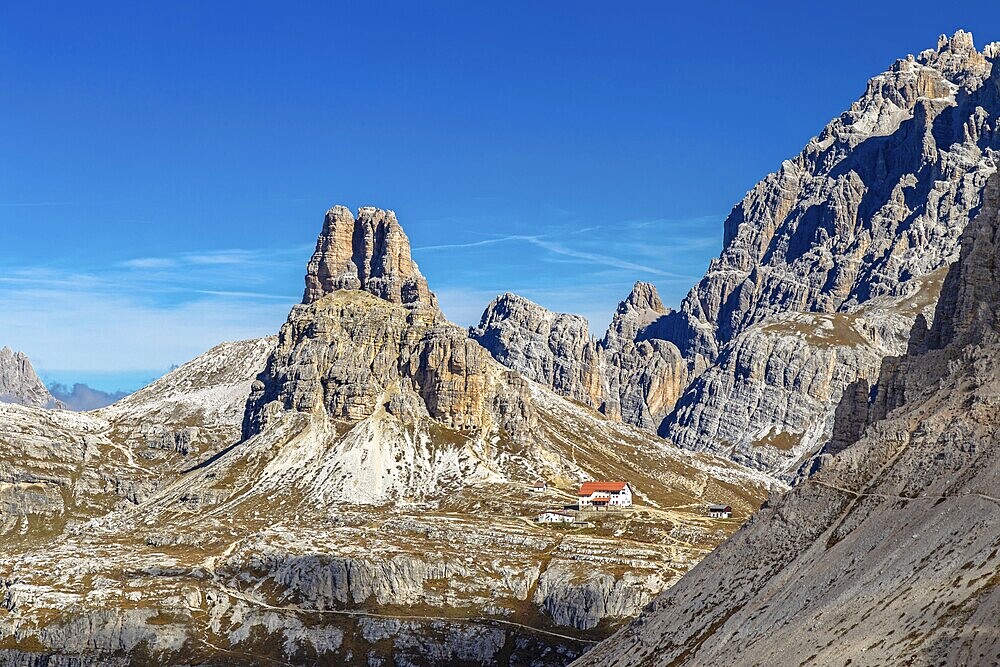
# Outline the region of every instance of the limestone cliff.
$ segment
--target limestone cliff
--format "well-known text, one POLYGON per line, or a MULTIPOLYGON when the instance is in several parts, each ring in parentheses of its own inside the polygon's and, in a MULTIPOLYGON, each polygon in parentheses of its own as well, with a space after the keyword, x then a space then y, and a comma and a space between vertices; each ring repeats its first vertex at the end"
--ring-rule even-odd
POLYGON ((918 314, 930 318, 942 271, 957 258, 959 235, 978 208, 986 179, 996 170, 1000 139, 1000 74, 994 67, 1000 45, 990 45, 978 53, 969 34, 959 30, 952 38, 940 38, 937 48, 897 61, 888 71, 870 80, 865 94, 844 114, 833 121, 795 157, 755 186, 731 213, 725 224, 725 249, 662 329, 670 334, 689 328, 695 335, 670 338, 689 356, 702 354, 714 359, 714 366, 687 389, 676 410, 660 426, 661 435, 696 450, 731 451, 734 459, 785 475, 832 434, 833 409, 845 388, 857 380, 874 381, 882 358, 906 351, 906 333, 918 314), (824 332, 826 326, 845 333, 842 341, 824 332))
POLYGON ((29 406, 51 408, 61 406, 38 377, 28 357, 23 352, 14 352, 10 347, 3 347, 0 351, 0 403, 14 403, 29 406))
POLYGON ((818 472, 802 485, 773 502, 651 606, 646 615, 580 660, 579 665, 842 664, 891 665, 904 663, 953 665, 994 664, 1000 657, 1000 640, 994 630, 1000 595, 996 580, 996 549, 1000 536, 1000 459, 997 455, 998 403, 1000 399, 1000 242, 1000 175, 989 181, 982 210, 962 235, 961 259, 948 272, 930 329, 922 318, 916 323, 907 355, 885 359, 873 393, 853 389, 837 412, 836 438, 818 472))
POLYGON ((317 241, 316 249, 308 264, 303 304, 309 304, 325 295, 342 289, 366 291, 391 302, 409 305, 420 305, 436 309, 437 301, 412 258, 408 240, 397 220, 394 212, 368 207, 359 208, 357 220, 345 206, 334 206, 326 214, 322 231, 317 241))
POLYGON ((673 343, 655 335, 654 329, 669 311, 663 305, 654 286, 648 283, 636 282, 627 298, 620 303, 602 342, 609 388, 609 401, 606 413, 615 418, 654 431, 670 411, 695 372, 696 365, 685 360, 673 343))
MULTIPOLYGON (((985 181, 996 170, 1000 143, 1000 72, 994 67, 1000 43, 976 50, 970 34, 962 31, 938 40, 937 47, 900 60, 870 80, 863 95, 843 114, 832 121, 795 156, 754 186, 734 208, 724 223, 724 248, 676 310, 666 309, 646 288, 635 290, 621 305, 600 347, 604 413, 654 431, 683 447, 722 454, 778 475, 792 476, 798 464, 831 435, 834 407, 845 388, 856 380, 874 381, 882 358, 906 351, 906 334, 918 314, 930 318, 942 274, 957 257, 959 235, 979 207, 985 181)), ((502 324, 496 313, 484 319, 493 331, 506 330, 505 335, 477 338, 500 360, 567 395, 581 397, 580 383, 556 383, 516 352, 518 320, 502 324)))
POLYGON ((906 341, 914 318, 931 318, 945 271, 940 270, 911 280, 913 293, 901 297, 885 296, 874 298, 847 313, 792 313, 773 316, 739 334, 723 348, 716 362, 686 388, 675 408, 660 427, 660 432, 681 447, 724 455, 748 465, 793 479, 799 464, 831 437, 835 408, 847 386, 857 382, 875 382, 883 359, 906 349, 906 341))
MULTIPOLYGON (((755 186, 735 208, 725 222, 724 250, 683 302, 678 316, 712 327, 715 347, 721 347, 745 329, 773 314, 785 312, 841 312, 879 295, 905 295, 911 278, 927 274, 955 260, 961 231, 979 205, 986 178, 995 171, 1000 138, 995 118, 1000 111, 1000 90, 992 62, 1000 53, 1000 45, 988 45, 982 54, 974 48, 971 34, 962 31, 939 41, 938 48, 902 59, 870 81, 865 93, 846 113, 829 123, 801 152, 755 186)), ((675 340, 683 351, 704 346, 704 340, 675 340)))
POLYGON ((604 338, 599 341, 590 335, 587 320, 580 316, 552 312, 522 297, 508 293, 497 298, 486 308, 478 326, 470 329, 470 335, 503 364, 563 395, 586 404, 615 419, 654 431, 671 408, 690 378, 691 370, 674 345, 664 340, 646 337, 648 328, 666 312, 653 285, 637 282, 629 296, 621 303, 604 338))

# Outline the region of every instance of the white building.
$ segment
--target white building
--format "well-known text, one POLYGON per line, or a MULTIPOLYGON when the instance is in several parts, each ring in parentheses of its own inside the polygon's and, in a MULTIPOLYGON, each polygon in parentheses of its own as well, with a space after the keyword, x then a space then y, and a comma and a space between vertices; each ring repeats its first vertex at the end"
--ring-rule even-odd
POLYGON ((628 482, 604 481, 592 481, 581 484, 578 493, 578 505, 580 509, 589 508, 600 509, 610 507, 628 507, 633 505, 633 492, 628 482))
POLYGON ((547 487, 546 483, 543 481, 538 481, 529 487, 529 491, 537 493, 542 493, 546 491, 547 487))
POLYGON ((732 511, 731 506, 718 504, 710 504, 708 510, 709 516, 715 518, 722 518, 727 519, 731 517, 732 511))
POLYGON ((575 519, 575 515, 570 512, 562 510, 547 510, 537 515, 536 521, 540 523, 573 523, 575 519))

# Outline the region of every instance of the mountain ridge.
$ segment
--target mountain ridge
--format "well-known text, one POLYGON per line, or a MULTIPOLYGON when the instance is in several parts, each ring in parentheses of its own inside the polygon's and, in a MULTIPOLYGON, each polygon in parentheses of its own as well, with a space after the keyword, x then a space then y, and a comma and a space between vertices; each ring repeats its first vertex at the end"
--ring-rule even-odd
POLYGON ((461 328, 446 321, 405 255, 409 243, 389 212, 363 208, 354 220, 359 232, 344 233, 344 210, 334 207, 327 216, 306 276, 307 291, 276 337, 220 345, 115 405, 86 415, 58 412, 49 415, 12 405, 0 421, 0 536, 12 546, 0 555, 0 663, 79 659, 163 662, 258 658, 370 665, 374 662, 562 665, 629 618, 739 524, 780 484, 765 475, 717 457, 676 449, 652 435, 561 397, 498 363, 461 328), (537 513, 573 502, 578 482, 594 478, 627 479, 635 487, 636 508, 591 516, 579 525, 550 526, 533 520, 537 513), (738 519, 717 521, 701 512, 703 504, 720 499, 732 504, 738 519), (541 493, 529 490, 539 478, 549 483, 541 493))
MULTIPOLYGON (((725 220, 724 249, 676 310, 663 307, 657 298, 645 318, 611 335, 634 299, 635 290, 622 302, 604 340, 626 351, 605 365, 602 396, 619 395, 622 410, 612 402, 589 401, 608 415, 653 431, 681 447, 720 454, 786 479, 830 437, 835 406, 846 387, 859 379, 874 381, 882 358, 906 350, 909 327, 918 315, 930 319, 943 272, 958 256, 958 236, 979 206, 987 178, 996 170, 1000 147, 1000 71, 993 65, 1000 55, 1000 42, 976 50, 971 34, 963 31, 938 39, 937 47, 899 60, 868 82, 864 94, 841 116, 833 120, 797 154, 750 189, 725 220), (818 337, 811 335, 820 328, 832 332, 818 337), (613 376, 620 390, 608 391, 613 376)), ((530 337, 523 320, 498 318, 493 302, 474 333, 498 359, 565 395, 580 397, 579 387, 553 381, 539 364, 509 349, 530 337)), ((583 365, 591 350, 577 346, 575 362, 583 365)), ((531 321, 551 317, 537 310, 531 321)))
POLYGON ((931 327, 921 318, 914 326, 909 353, 884 360, 872 397, 850 391, 838 410, 839 443, 808 480, 768 506, 653 604, 644 616, 574 664, 581 665, 751 664, 782 662, 782 656, 797 655, 821 663, 989 665, 1000 653, 1000 643, 992 630, 1000 601, 995 572, 1000 500, 994 492, 1000 471, 995 454, 1000 373, 996 360, 1000 349, 1000 242, 1000 175, 989 180, 982 210, 964 232, 960 259, 949 271, 931 327), (731 569, 738 563, 755 563, 735 577, 731 569))

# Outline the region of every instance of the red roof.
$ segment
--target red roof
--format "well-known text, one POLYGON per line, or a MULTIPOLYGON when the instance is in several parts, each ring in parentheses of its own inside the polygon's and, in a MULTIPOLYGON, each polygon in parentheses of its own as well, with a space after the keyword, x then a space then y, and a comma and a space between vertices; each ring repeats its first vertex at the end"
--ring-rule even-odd
POLYGON ((611 493, 617 493, 623 490, 628 482, 602 481, 590 481, 582 484, 579 488, 578 495, 588 497, 596 492, 611 493))

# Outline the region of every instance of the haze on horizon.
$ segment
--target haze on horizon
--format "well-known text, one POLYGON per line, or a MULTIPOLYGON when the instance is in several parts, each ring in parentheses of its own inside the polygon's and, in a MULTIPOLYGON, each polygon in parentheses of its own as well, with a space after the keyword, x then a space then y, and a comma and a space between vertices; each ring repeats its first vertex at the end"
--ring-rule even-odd
POLYGON ((835 8, 737 2, 676 8, 653 3, 575 3, 560 13, 535 11, 529 2, 500 7, 332 8, 318 2, 292 15, 259 5, 175 3, 157 8, 110 2, 99 5, 23 6, 0 9, 0 79, 12 94, 0 110, 4 180, 0 184, 0 311, 0 342, 28 353, 47 382, 85 382, 101 390, 132 389, 219 342, 274 333, 301 295, 303 269, 329 205, 393 208, 411 239, 415 258, 451 320, 471 325, 494 295, 512 290, 555 310, 581 313, 599 333, 636 279, 655 283, 667 305, 676 305, 721 248, 723 218, 747 189, 799 149, 862 92, 859 83, 883 70, 898 57, 934 46, 938 34, 964 27, 982 44, 999 38, 996 6, 925 11, 849 2, 835 8))

